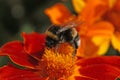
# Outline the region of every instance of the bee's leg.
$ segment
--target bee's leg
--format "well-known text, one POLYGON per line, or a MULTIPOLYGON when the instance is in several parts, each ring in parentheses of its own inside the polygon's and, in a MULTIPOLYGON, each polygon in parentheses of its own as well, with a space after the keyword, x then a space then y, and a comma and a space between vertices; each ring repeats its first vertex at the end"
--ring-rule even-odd
POLYGON ((76 41, 72 41, 71 43, 74 49, 73 55, 75 58, 76 55, 76 50, 77 52, 76 48, 77 50, 77 45, 76 41))
POLYGON ((80 45, 80 41, 81 43, 79 36, 78 35, 73 39, 72 44, 74 48, 74 52, 73 55, 76 56, 77 49, 80 45))

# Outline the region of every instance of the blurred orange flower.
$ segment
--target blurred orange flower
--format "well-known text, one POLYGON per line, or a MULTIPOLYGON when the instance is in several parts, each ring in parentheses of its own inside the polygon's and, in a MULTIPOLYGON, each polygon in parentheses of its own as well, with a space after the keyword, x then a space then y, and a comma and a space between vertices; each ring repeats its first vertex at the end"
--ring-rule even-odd
POLYGON ((113 33, 111 41, 113 46, 116 50, 120 51, 120 0, 115 0, 113 7, 106 11, 106 12, 103 16, 102 18, 107 21, 108 21, 112 24, 114 25, 115 30, 114 31, 114 35, 113 33))
MULTIPOLYGON (((86 2, 85 6, 81 12, 82 13, 78 14, 78 19, 82 20, 83 22, 84 20, 84 25, 81 25, 81 26, 77 28, 79 33, 82 36, 80 37, 84 36, 86 39, 86 36, 88 40, 84 39, 83 44, 82 42, 80 43, 84 45, 83 48, 81 44, 81 46, 79 50, 80 50, 79 52, 82 50, 84 51, 82 56, 86 56, 86 54, 90 56, 99 55, 105 54, 109 47, 111 38, 114 31, 114 27, 111 23, 107 22, 109 21, 101 20, 102 15, 109 9, 109 0, 98 0, 93 2, 90 0, 86 0, 86 2), (85 47, 88 47, 89 50, 86 50, 85 47), (93 44, 88 44, 91 43, 93 44), (89 43, 88 41, 89 39, 89 43)), ((80 54, 80 57, 82 53, 78 53, 80 54)))
MULTIPOLYGON (((83 32, 82 26, 88 28, 85 30, 87 30, 83 35, 91 37, 92 42, 97 46, 99 46, 99 48, 97 52, 98 54, 102 54, 106 53, 106 52, 108 49, 111 43, 112 43, 112 45, 116 50, 120 51, 120 41, 119 43, 120 35, 120 31, 119 27, 120 21, 120 7, 119 9, 120 1, 118 0, 100 0, 94 1, 94 3, 90 0, 84 0, 85 4, 85 6, 78 17, 79 17, 84 20, 86 25, 82 25, 81 27, 78 27, 80 31, 79 32, 83 32)), ((79 33, 81 34, 83 33, 79 33)))

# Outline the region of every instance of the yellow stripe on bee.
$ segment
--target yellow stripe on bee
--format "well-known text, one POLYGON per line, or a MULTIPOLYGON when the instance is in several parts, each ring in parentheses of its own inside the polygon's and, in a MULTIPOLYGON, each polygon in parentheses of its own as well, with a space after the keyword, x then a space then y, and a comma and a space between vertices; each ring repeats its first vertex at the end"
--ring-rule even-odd
POLYGON ((77 36, 77 32, 75 28, 72 28, 72 37, 76 37, 77 36))
POLYGON ((46 35, 56 40, 59 40, 58 36, 49 31, 44 32, 46 33, 46 35))

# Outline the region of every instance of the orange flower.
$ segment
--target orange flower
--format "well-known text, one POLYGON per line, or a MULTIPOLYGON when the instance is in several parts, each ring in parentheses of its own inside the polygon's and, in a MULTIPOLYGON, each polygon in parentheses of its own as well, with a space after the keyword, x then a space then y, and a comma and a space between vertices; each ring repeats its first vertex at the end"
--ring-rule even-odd
POLYGON ((1 47, 0 52, 0 56, 5 55, 9 56, 12 61, 16 64, 24 67, 23 69, 16 67, 10 64, 2 67, 0 69, 0 80, 22 80, 26 79, 33 80, 104 80, 113 80, 117 78, 120 74, 120 64, 119 66, 120 61, 120 57, 118 56, 111 56, 107 57, 107 56, 93 58, 83 59, 77 59, 77 57, 75 55, 73 58, 73 51, 69 50, 69 51, 65 49, 71 49, 73 48, 69 45, 65 43, 64 45, 64 43, 60 46, 66 45, 66 47, 62 48, 60 48, 60 50, 64 50, 62 52, 60 51, 59 53, 59 47, 57 52, 55 49, 49 49, 42 45, 45 44, 45 35, 36 33, 29 34, 23 33, 24 43, 19 41, 14 41, 7 43, 3 46, 1 47), (37 53, 37 57, 36 55, 37 53), (34 46, 35 45, 37 46, 34 46), (67 53, 69 54, 66 54, 67 53))
MULTIPOLYGON (((90 38, 89 41, 89 42, 93 43, 89 45, 88 45, 89 43, 84 39, 86 41, 84 41, 86 44, 83 43, 84 45, 85 47, 85 44, 88 48, 90 47, 95 48, 94 52, 92 54, 96 55, 101 55, 106 53, 109 47, 111 38, 113 34, 114 30, 114 26, 110 23, 107 21, 101 19, 101 18, 106 11, 110 8, 109 3, 110 0, 98 0, 93 2, 90 0, 86 0, 86 2, 85 6, 81 12, 78 17, 79 17, 79 19, 84 21, 85 23, 85 24, 80 26, 79 28, 78 26, 78 31, 80 35, 85 36, 89 38, 90 38), (96 47, 92 46, 90 46, 94 44, 96 46, 99 48, 96 50, 96 47)), ((86 56, 86 51, 85 53, 85 50, 83 54, 86 56)), ((90 50, 88 51, 91 51, 90 53, 88 52, 87 53, 91 54, 91 53, 92 51, 90 50)), ((80 51, 82 47, 83 46, 81 46, 80 51)), ((79 53, 80 55, 82 54, 80 53, 79 53)), ((82 45, 82 41, 81 43, 82 45)))
POLYGON ((77 55, 83 57, 97 56, 99 55, 106 54, 104 53, 108 50, 110 43, 110 41, 114 31, 114 26, 110 23, 107 21, 105 21, 101 20, 102 15, 109 9, 109 0, 98 0, 96 1, 86 0, 84 3, 83 0, 78 1, 74 0, 72 1, 73 3, 73 5, 76 11, 77 8, 77 11, 78 15, 73 17, 74 14, 69 14, 70 12, 64 5, 59 3, 60 4, 56 4, 50 8, 46 9, 45 12, 50 18, 53 23, 53 24, 57 24, 59 23, 55 23, 58 22, 61 24, 66 23, 66 20, 68 23, 72 21, 75 22, 77 22, 79 25, 82 21, 84 23, 75 28, 77 29, 81 40, 81 44, 78 50, 78 51, 77 55), (52 11, 54 10, 55 12, 55 10, 59 12, 62 16, 54 15, 51 13, 56 13, 52 11), (84 4, 84 7, 79 7, 79 4, 84 4), (59 21, 60 18, 63 22, 59 21), (65 15, 71 15, 69 16, 65 17, 67 16, 65 15), (59 7, 64 6, 61 8, 59 7), (64 11, 64 12, 62 11, 63 9, 64 11), (55 22, 54 20, 56 20, 56 22, 55 22), (91 49, 96 49, 94 50, 91 49), (66 14, 65 12, 66 10, 66 14), (49 12, 49 16, 48 14, 49 12), (53 20, 51 19, 55 19, 53 20), (81 9, 78 9, 79 8, 81 9))
MULTIPOLYGON (((99 46, 99 50, 97 52, 98 54, 102 54, 106 52, 108 49, 111 43, 113 47, 113 48, 119 51, 120 51, 120 31, 119 27, 120 27, 119 25, 120 21, 120 10, 119 6, 120 2, 119 0, 99 0, 93 3, 92 2, 91 0, 86 0, 86 5, 83 9, 83 11, 81 11, 81 13, 79 17, 83 19, 87 24, 86 23, 87 29, 86 34, 84 35, 86 35, 92 38, 93 39, 91 39, 94 44, 98 46, 99 46), (96 2, 96 6, 95 4, 96 2)), ((81 31, 79 32, 83 32, 81 28, 82 28, 82 26, 79 30, 81 31)), ((83 26, 85 27, 84 24, 83 26)))
POLYGON ((119 42, 120 38, 120 1, 119 0, 115 0, 115 2, 112 8, 111 8, 103 15, 103 19, 107 21, 108 21, 114 25, 115 30, 113 36, 112 34, 112 38, 111 41, 113 46, 116 50, 120 51, 120 40, 119 42))
POLYGON ((22 66, 33 68, 34 66, 37 62, 34 58, 35 58, 38 59, 37 57, 39 57, 40 60, 40 57, 42 54, 44 50, 45 45, 44 42, 45 44, 45 39, 46 35, 42 34, 40 34, 33 32, 35 33, 29 34, 24 33, 23 35, 24 39, 24 43, 23 43, 20 41, 15 41, 9 42, 3 46, 0 50, 0 55, 8 55, 14 63, 18 64, 22 66), (31 61, 31 56, 35 56, 33 57, 31 61), (35 64, 30 63, 33 62, 35 64))

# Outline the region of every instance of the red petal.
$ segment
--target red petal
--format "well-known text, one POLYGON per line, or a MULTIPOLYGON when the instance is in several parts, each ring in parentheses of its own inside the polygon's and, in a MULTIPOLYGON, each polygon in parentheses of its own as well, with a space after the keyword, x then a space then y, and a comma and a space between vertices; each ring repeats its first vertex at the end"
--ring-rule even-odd
POLYGON ((36 75, 34 71, 30 70, 24 70, 18 69, 10 65, 6 66, 5 66, 1 68, 0 69, 0 80, 46 80, 42 78, 40 78, 37 74, 36 75))
POLYGON ((120 75, 120 69, 117 68, 113 66, 104 64, 95 64, 97 65, 92 65, 84 67, 79 70, 81 75, 84 75, 90 77, 95 78, 99 80, 115 80, 118 75, 120 75))
POLYGON ((79 70, 79 71, 81 75, 94 78, 98 80, 115 80, 118 75, 119 77, 120 73, 120 57, 115 56, 109 57, 111 56, 107 56, 105 57, 100 57, 88 59, 81 59, 78 63, 79 67, 80 65, 81 67, 79 70))
POLYGON ((119 68, 120 68, 120 57, 118 56, 104 56, 100 57, 92 58, 84 59, 80 59, 78 63, 78 65, 82 66, 82 67, 90 65, 101 64, 107 64, 115 66, 119 68))
POLYGON ((87 77, 75 76, 75 80, 96 80, 96 79, 88 77, 87 77))
POLYGON ((45 36, 46 38, 45 34, 40 34, 33 32, 35 33, 29 34, 23 33, 22 35, 24 39, 24 47, 26 51, 27 52, 34 57, 40 59, 44 50, 45 44, 45 36))
MULTIPOLYGON (((15 63, 27 67, 33 68, 34 66, 32 62, 36 61, 32 58, 24 51, 23 44, 20 41, 13 41, 13 42, 9 42, 5 44, 0 50, 0 55, 6 55, 9 56, 13 62, 15 62, 15 63), (32 62, 29 61, 32 61, 32 62), (32 60, 31 59, 32 59, 32 60)), ((35 62, 36 63, 36 62, 35 62)))

